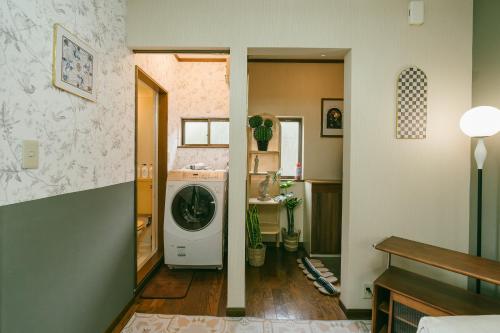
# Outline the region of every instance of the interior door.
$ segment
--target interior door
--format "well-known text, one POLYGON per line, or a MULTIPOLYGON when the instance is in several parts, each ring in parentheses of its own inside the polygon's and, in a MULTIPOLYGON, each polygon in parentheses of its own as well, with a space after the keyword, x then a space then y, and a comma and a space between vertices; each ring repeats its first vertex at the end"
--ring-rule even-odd
POLYGON ((163 226, 167 173, 168 121, 168 94, 163 88, 138 67, 136 67, 136 130, 135 134, 136 144, 136 180, 135 185, 136 239, 135 245, 136 251, 136 264, 137 270, 136 283, 140 284, 144 279, 163 258, 163 226))

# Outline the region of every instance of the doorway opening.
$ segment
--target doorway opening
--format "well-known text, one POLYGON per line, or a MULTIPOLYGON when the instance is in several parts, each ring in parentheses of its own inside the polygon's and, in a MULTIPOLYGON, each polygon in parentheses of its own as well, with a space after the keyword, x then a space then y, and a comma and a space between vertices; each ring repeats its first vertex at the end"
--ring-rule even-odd
POLYGON ((345 319, 337 294, 340 290, 342 222, 343 137, 344 125, 344 58, 349 50, 341 49, 274 48, 250 48, 248 52, 248 116, 247 207, 251 215, 259 221, 261 234, 265 256, 253 258, 255 250, 251 248, 254 242, 252 228, 247 227, 246 306, 246 315, 271 319, 295 319, 324 320, 345 319), (325 291, 308 272, 304 272, 297 261, 303 257, 312 258, 312 263, 335 288, 335 297, 323 295, 325 291), (260 143, 267 121, 273 135, 268 136, 267 148, 260 143))
POLYGON ((226 309, 227 282, 227 191, 229 152, 229 52, 188 51, 144 52, 135 52, 134 61, 137 67, 137 103, 138 107, 137 140, 137 201, 136 208, 138 220, 143 219, 137 226, 150 224, 153 228, 151 233, 146 233, 147 229, 137 232, 137 261, 138 267, 136 296, 133 304, 116 329, 121 328, 135 311, 144 313, 224 316, 226 309), (147 114, 147 121, 142 122, 140 117, 147 114), (142 260, 144 253, 152 258, 142 260), (142 158, 148 154, 154 158, 142 158), (144 210, 145 202, 149 210, 144 210))
POLYGON ((166 90, 158 83, 150 77, 140 68, 136 67, 135 83, 136 89, 136 99, 135 162, 136 169, 135 176, 135 218, 136 234, 136 285, 140 284, 152 269, 161 259, 163 255, 163 224, 167 159, 167 143, 168 95, 166 90))

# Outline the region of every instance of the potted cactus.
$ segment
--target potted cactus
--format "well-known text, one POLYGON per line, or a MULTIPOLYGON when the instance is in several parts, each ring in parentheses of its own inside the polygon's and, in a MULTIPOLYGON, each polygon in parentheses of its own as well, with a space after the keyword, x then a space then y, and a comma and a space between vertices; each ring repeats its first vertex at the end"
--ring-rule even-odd
POLYGON ((254 267, 259 267, 263 265, 265 261, 265 257, 266 247, 262 241, 262 237, 260 229, 259 214, 256 206, 254 205, 247 210, 247 218, 246 222, 248 238, 248 254, 249 264, 254 267))
POLYGON ((263 119, 263 117, 259 115, 254 115, 249 120, 249 125, 253 130, 253 136, 257 142, 258 150, 261 151, 267 151, 269 142, 273 136, 273 130, 272 132, 273 122, 271 119, 263 119))
POLYGON ((293 192, 288 192, 288 189, 293 185, 294 181, 285 181, 280 184, 280 188, 284 191, 274 199, 279 202, 286 208, 287 214, 287 229, 283 228, 282 230, 282 234, 284 246, 286 251, 293 252, 297 251, 301 230, 295 231, 294 218, 294 209, 302 203, 302 199, 297 198, 293 192))

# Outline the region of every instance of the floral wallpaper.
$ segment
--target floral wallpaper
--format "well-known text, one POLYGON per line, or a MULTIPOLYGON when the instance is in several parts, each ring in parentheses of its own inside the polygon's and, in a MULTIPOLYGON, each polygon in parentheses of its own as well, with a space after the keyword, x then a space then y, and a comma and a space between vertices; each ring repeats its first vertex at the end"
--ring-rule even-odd
POLYGON ((95 188, 133 180, 134 140, 134 93, 133 56, 125 45, 125 26, 126 0, 95 1, 77 0, 35 0, 29 1, 1 0, 0 8, 0 205, 4 205, 71 192, 95 188), (91 102, 56 88, 52 86, 52 59, 53 23, 59 23, 92 46, 98 53, 97 103, 91 102), (21 169, 21 145, 23 139, 35 139, 39 141, 39 169, 25 170, 21 169))
POLYGON ((226 64, 222 62, 178 62, 173 55, 165 54, 135 54, 134 58, 137 65, 152 77, 168 91, 169 111, 169 155, 168 159, 169 169, 181 168, 188 164, 202 162, 216 169, 225 169, 229 160, 229 150, 225 148, 179 148, 181 141, 181 118, 220 117, 229 118, 229 87, 226 82, 226 64))

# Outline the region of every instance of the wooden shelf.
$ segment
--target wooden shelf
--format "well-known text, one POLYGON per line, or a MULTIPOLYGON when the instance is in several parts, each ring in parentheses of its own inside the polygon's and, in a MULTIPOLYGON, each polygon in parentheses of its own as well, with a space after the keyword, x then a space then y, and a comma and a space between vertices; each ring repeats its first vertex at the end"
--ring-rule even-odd
POLYGON ((260 183, 268 176, 268 172, 276 172, 282 168, 280 167, 281 161, 280 156, 281 146, 281 127, 279 119, 272 115, 268 114, 260 114, 261 118, 272 120, 273 124, 272 129, 273 135, 267 146, 268 150, 264 151, 258 150, 258 144, 253 135, 253 129, 247 126, 247 188, 246 192, 247 206, 258 207, 261 235, 274 235, 276 247, 280 246, 280 236, 281 232, 280 228, 281 208, 280 203, 274 201, 272 198, 280 194, 280 177, 276 174, 276 181, 270 181, 268 188, 268 193, 271 199, 267 201, 261 201, 256 198, 260 195, 260 183))
MULTIPOLYGON (((403 330, 415 331, 422 316, 487 315, 500 313, 500 300, 483 295, 474 293, 462 288, 392 266, 390 266, 374 283, 373 316, 373 332, 388 330, 394 331, 403 330)), ((500 284, 500 263, 490 260, 454 251, 397 237, 391 237, 374 246, 376 249, 422 263, 464 275, 496 284, 500 284)))
POLYGON ((281 152, 277 151, 260 151, 252 150, 248 153, 253 154, 278 154, 281 152))
POLYGON ((389 306, 387 302, 384 302, 380 304, 378 308, 381 311, 387 314, 389 314, 389 306))
MULTIPOLYGON (((258 172, 256 173, 252 172, 247 173, 250 175, 248 176, 257 176, 264 177, 269 173, 265 172, 258 172)), ((278 172, 276 171, 269 171, 272 172, 278 172)))
POLYGON ((415 328, 419 327, 418 326, 418 323, 415 323, 406 318, 403 317, 405 316, 396 316, 395 314, 394 319, 402 322, 406 324, 415 328))
POLYGON ((393 236, 376 245, 376 249, 389 253, 447 270, 495 284, 500 285, 500 262, 474 256, 459 252, 438 247, 393 236))
POLYGON ((249 204, 256 205, 279 205, 280 203, 275 201, 272 199, 267 201, 263 201, 259 200, 256 198, 249 198, 249 204))
POLYGON ((341 179, 331 180, 322 180, 306 179, 305 182, 313 184, 342 184, 342 180, 341 179))
POLYGON ((392 266, 383 273, 375 282, 376 285, 382 287, 431 307, 452 315, 477 315, 496 314, 500 313, 500 301, 470 292, 466 290, 426 277, 392 266))
POLYGON ((278 225, 272 224, 262 224, 261 227, 261 234, 264 235, 275 235, 280 233, 280 228, 278 225))

